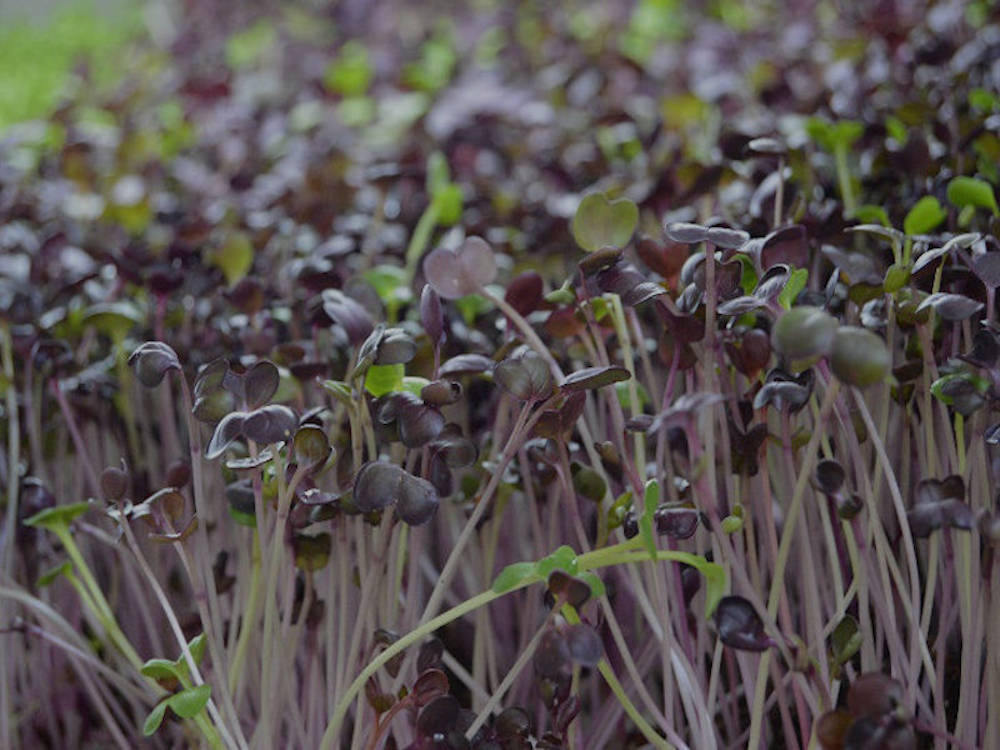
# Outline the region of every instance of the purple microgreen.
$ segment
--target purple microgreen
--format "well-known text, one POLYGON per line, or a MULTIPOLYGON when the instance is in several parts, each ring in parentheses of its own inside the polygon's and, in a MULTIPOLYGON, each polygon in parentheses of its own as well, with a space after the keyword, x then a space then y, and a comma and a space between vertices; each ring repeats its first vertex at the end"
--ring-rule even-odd
POLYGON ((135 368, 136 376, 143 385, 149 388, 158 387, 169 370, 181 371, 181 366, 175 351, 165 343, 157 341, 150 341, 144 343, 135 349, 128 359, 129 364, 135 368))
POLYGON ((579 623, 565 627, 563 634, 570 654, 575 662, 585 667, 595 667, 604 655, 603 644, 600 637, 592 627, 583 623, 579 623))
POLYGON ((778 264, 782 264, 796 268, 806 267, 808 259, 808 242, 806 228, 801 225, 788 225, 772 232, 764 238, 760 251, 760 266, 765 271, 778 264))
POLYGON ((493 371, 494 380, 502 389, 517 399, 523 401, 536 401, 543 400, 551 394, 553 387, 551 371, 544 359, 534 351, 522 348, 496 365, 493 371))
POLYGON ((362 342, 372 331, 374 324, 369 314, 361 304, 341 291, 334 289, 327 289, 322 292, 322 309, 331 320, 342 328, 351 344, 356 345, 362 342))
POLYGON ((446 299, 457 299, 474 293, 495 280, 497 272, 496 263, 492 249, 486 241, 479 237, 470 237, 456 250, 438 248, 430 253, 424 260, 423 269, 428 282, 440 296, 446 299))
POLYGON ((745 597, 731 595, 722 597, 715 612, 714 618, 719 637, 723 644, 738 650, 761 652, 776 644, 766 633, 763 622, 752 604, 745 597))
POLYGON ((462 375, 477 374, 493 371, 495 362, 488 357, 478 354, 459 354, 443 363, 439 370, 439 375, 446 377, 454 377, 462 375))
POLYGON ((559 386, 562 391, 569 392, 598 389, 616 383, 630 379, 630 373, 626 368, 614 366, 598 367, 587 368, 569 374, 559 386))
POLYGON ((708 237, 708 229, 700 225, 691 223, 679 222, 670 222, 665 227, 665 233, 670 240, 680 243, 693 244, 702 242, 708 237))
POLYGON ((438 346, 444 340, 444 317, 440 297, 431 285, 425 284, 421 294, 420 307, 420 317, 422 325, 433 345, 438 346))

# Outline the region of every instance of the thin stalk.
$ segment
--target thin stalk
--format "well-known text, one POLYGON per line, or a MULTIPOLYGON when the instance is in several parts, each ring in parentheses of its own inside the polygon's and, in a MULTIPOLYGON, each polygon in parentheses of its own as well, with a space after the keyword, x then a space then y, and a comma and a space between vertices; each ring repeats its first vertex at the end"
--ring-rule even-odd
MULTIPOLYGON (((777 613, 779 600, 784 587, 784 575, 790 553, 792 540, 797 526, 796 520, 802 508, 802 502, 815 459, 820 438, 824 431, 823 426, 828 419, 834 405, 840 384, 835 380, 828 385, 820 410, 819 420, 814 426, 794 490, 786 518, 773 574, 767 605, 768 616, 773 620, 777 613)), ((750 735, 748 747, 755 748, 760 747, 765 693, 771 652, 765 651, 759 661, 751 718, 750 735)))
MULTIPOLYGON (((543 580, 539 575, 532 574, 508 589, 500 592, 490 589, 470 598, 424 623, 398 639, 372 659, 357 676, 338 701, 322 738, 320 750, 332 750, 350 706, 369 679, 383 666, 394 657, 440 628, 496 600, 543 580)), ((649 552, 643 548, 641 539, 636 539, 581 555, 577 559, 577 569, 579 573, 632 562, 646 562, 650 560, 649 552)), ((692 554, 671 550, 658 550, 654 559, 699 565, 704 563, 704 559, 692 554)))
POLYGON ((554 606, 517 659, 476 717, 474 721, 467 730, 465 735, 467 739, 471 740, 480 728, 498 707, 505 694, 532 657, 537 646, 545 632, 548 625, 557 610, 554 606))

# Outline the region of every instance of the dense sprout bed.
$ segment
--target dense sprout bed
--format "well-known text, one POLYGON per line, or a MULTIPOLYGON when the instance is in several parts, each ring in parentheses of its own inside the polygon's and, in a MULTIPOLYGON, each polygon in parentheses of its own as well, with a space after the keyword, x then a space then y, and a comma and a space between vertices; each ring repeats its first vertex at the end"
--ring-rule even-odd
POLYGON ((1000 509, 997 505, 1000 351, 995 292, 1000 283, 1000 31, 991 2, 743 2, 533 3, 344 2, 273 7, 217 2, 151 6, 152 24, 112 94, 94 94, 85 66, 52 116, 0 134, 0 478, 5 494, 0 560, 0 747, 446 748, 813 747, 833 748, 1000 747, 1000 509))

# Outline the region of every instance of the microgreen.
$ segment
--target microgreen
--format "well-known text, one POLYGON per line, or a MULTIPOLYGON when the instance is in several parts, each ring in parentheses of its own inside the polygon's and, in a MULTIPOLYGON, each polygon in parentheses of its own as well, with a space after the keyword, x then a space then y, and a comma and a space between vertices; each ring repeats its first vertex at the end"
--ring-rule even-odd
MULTIPOLYGON (((1000 747, 998 636, 1000 391, 998 121, 993 50, 999 28, 982 1, 920 13, 800 2, 780 19, 768 4, 642 0, 621 13, 613 4, 475 3, 442 9, 397 3, 300 3, 252 12, 207 7, 154 24, 113 91, 82 63, 45 120, 4 127, 0 152, 0 746, 430 749, 1000 747)), ((7 55, 24 81, 45 55, 7 55)))

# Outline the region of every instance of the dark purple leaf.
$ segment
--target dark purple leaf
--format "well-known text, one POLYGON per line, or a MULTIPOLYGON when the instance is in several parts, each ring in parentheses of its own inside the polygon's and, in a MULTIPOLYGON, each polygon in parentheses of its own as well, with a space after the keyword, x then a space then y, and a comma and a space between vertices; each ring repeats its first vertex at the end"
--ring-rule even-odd
POLYGON ((495 364, 493 360, 485 356, 477 354, 463 354, 453 357, 444 363, 439 369, 439 375, 443 377, 448 376, 454 376, 470 374, 477 374, 492 371, 495 364))
POLYGON ((100 484, 103 496, 106 500, 114 502, 123 498, 128 489, 129 479, 128 473, 121 468, 108 466, 102 472, 100 478, 100 484))
POLYGON ((486 241, 479 237, 472 236, 466 239, 457 252, 446 248, 437 248, 424 259, 423 268, 428 282, 440 296, 446 299, 455 299, 472 294, 496 279, 497 270, 493 250, 486 241))
POLYGON ((510 707, 503 710, 496 718, 493 723, 493 728, 500 739, 509 741, 517 739, 526 740, 531 733, 531 721, 529 715, 524 709, 516 707, 510 707))
POLYGON ((763 300, 755 296, 740 296, 722 303, 717 308, 717 314, 724 316, 740 317, 745 314, 766 306, 763 300))
POLYGON ((429 383, 421 389, 420 398, 426 403, 435 406, 443 406, 455 403, 461 398, 463 391, 461 384, 455 381, 440 379, 429 383))
POLYGON ((605 246, 587 255, 579 261, 578 266, 585 276, 591 276, 604 269, 612 266, 619 262, 623 256, 623 251, 620 247, 610 246, 605 246))
POLYGON ((355 506, 364 513, 382 509, 394 503, 397 503, 397 512, 402 520, 411 525, 420 525, 431 518, 439 503, 437 492, 430 482, 410 474, 400 466, 380 461, 366 463, 356 476, 353 493, 355 506))
POLYGON ((714 618, 720 641, 733 649, 760 652, 774 645, 773 640, 766 634, 763 622, 751 603, 743 597, 730 595, 722 598, 714 614, 714 618))
POLYGON ((298 423, 295 413, 288 407, 276 404, 263 407, 247 414, 243 422, 243 433, 245 437, 261 445, 268 445, 286 441, 294 434, 298 423))
POLYGON ((436 346, 440 344, 444 337, 444 317, 439 295, 429 284, 425 284, 421 295, 420 310, 421 323, 432 344, 436 346))
POLYGON ((552 392, 552 377, 548 365, 541 356, 530 350, 519 352, 505 359, 496 365, 493 373, 495 382, 502 388, 516 398, 523 401, 544 399, 552 392))
POLYGON ((410 362, 416 354, 416 344, 410 335, 398 328, 388 328, 378 342, 376 348, 374 363, 380 365, 404 364, 410 362))
POLYGON ((895 710, 902 703, 903 695, 902 687, 899 682, 881 673, 873 672, 859 675, 851 684, 847 694, 847 703, 848 711, 855 717, 865 717, 878 718, 895 710))
POLYGON ((862 717, 851 723, 844 735, 842 750, 915 750, 917 746, 915 736, 910 726, 892 721, 888 722, 871 717, 862 717))
POLYGON ((761 276, 755 289, 753 295, 763 301, 776 301, 778 297, 788 281, 789 273, 789 268, 783 264, 776 264, 769 269, 761 276))
POLYGON ((549 628, 542 636, 538 644, 533 660, 535 672, 541 677, 556 680, 569 676, 572 672, 572 655, 565 637, 557 628, 549 628))
POLYGON ((585 667, 595 667, 604 655, 604 648, 600 637, 592 627, 583 623, 579 623, 564 628, 564 636, 573 660, 585 667))
POLYGON ((565 572, 557 569, 550 574, 547 581, 548 590, 557 602, 567 603, 578 609, 584 605, 591 596, 591 589, 588 583, 565 572))
POLYGON ((689 539, 697 530, 700 518, 699 512, 693 508, 681 507, 673 507, 664 505, 656 509, 653 520, 658 534, 674 539, 689 539))
POLYGON ((681 222, 672 222, 665 225, 665 232, 668 238, 675 242, 691 244, 704 241, 707 237, 709 230, 703 226, 696 224, 681 222))
POLYGON ((618 382, 630 379, 630 372, 624 367, 612 366, 587 368, 572 373, 566 377, 560 387, 565 392, 571 392, 596 389, 618 382))
POLYGON ((344 329, 350 343, 355 346, 366 339, 372 332, 374 325, 370 315, 360 303, 337 289, 326 289, 322 293, 323 310, 333 321, 344 329))
POLYGON ((689 246, 685 243, 678 243, 674 242, 664 245, 649 237, 645 237, 638 242, 636 247, 637 253, 644 264, 667 280, 673 280, 678 274, 689 254, 689 246))
POLYGON ((648 280, 647 276, 631 263, 621 261, 611 266, 603 269, 595 275, 595 283, 602 292, 617 294, 625 305, 635 306, 661 295, 666 294, 666 290, 661 286, 648 280))
POLYGON ((770 404, 780 411, 788 410, 793 412, 802 408, 808 401, 810 394, 809 389, 792 381, 773 381, 765 384, 758 392, 754 399, 753 405, 755 409, 761 409, 770 404))
POLYGON ((505 295, 505 299, 521 316, 527 316, 541 305, 543 301, 544 286, 542 277, 536 271, 526 271, 513 278, 508 285, 505 295))
POLYGON ((717 247, 727 249, 737 249, 743 246, 750 240, 750 234, 742 230, 738 230, 725 227, 712 227, 707 229, 706 240, 717 247))
POLYGON ((926 538, 935 530, 946 526, 952 528, 963 530, 971 530, 975 522, 975 515, 969 506, 962 501, 954 498, 947 498, 937 502, 922 502, 917 504, 906 513, 911 532, 916 538, 926 538))
POLYGON ((414 402, 409 402, 402 406, 396 420, 401 441, 407 448, 415 448, 423 446, 438 437, 445 423, 444 417, 437 408, 426 404, 414 398, 414 402))
POLYGON ((849 253, 825 244, 821 250, 822 254, 846 277, 849 284, 865 283, 877 285, 882 283, 883 277, 872 259, 859 253, 849 253))
POLYGON ((332 452, 325 430, 315 425, 303 425, 296 431, 293 441, 296 460, 304 467, 309 467, 311 472, 323 467, 332 452))
POLYGON ((242 435, 244 422, 247 416, 246 412, 232 412, 221 419, 217 425, 207 448, 205 456, 209 460, 213 460, 221 455, 232 442, 242 435))
POLYGON ((995 366, 1000 355, 1000 343, 995 332, 987 329, 979 329, 973 336, 972 350, 960 358, 977 367, 989 369, 995 366))
POLYGON ((933 308, 944 320, 955 321, 967 319, 978 312, 983 308, 983 304, 959 294, 946 293, 939 292, 930 295, 921 302, 916 309, 917 313, 928 308, 933 308))
POLYGON ((808 264, 808 245, 806 229, 801 225, 789 225, 776 230, 764 238, 760 254, 761 267, 766 270, 777 264, 784 264, 796 268, 805 268, 808 264))
POLYGON ((439 735, 443 735, 453 729, 460 712, 460 705, 457 699, 451 695, 441 695, 431 700, 421 711, 417 719, 416 726, 418 733, 425 737, 431 738, 439 735))
POLYGON ((247 410, 256 409, 268 403, 278 389, 280 376, 277 368, 271 361, 263 360, 255 363, 242 377, 247 410))
POLYGON ((181 371, 181 366, 176 353, 171 347, 161 341, 148 341, 136 348, 129 358, 128 363, 134 367, 136 376, 143 385, 150 388, 158 386, 162 381, 168 371, 172 370, 181 371))
POLYGON ((417 708, 422 708, 438 697, 449 694, 449 682, 445 673, 438 669, 432 668, 422 672, 414 683, 411 695, 417 708))
POLYGON ((817 464, 814 475, 814 484, 821 492, 828 495, 832 495, 839 492, 843 486, 846 477, 844 469, 839 462, 833 459, 823 459, 817 464))

